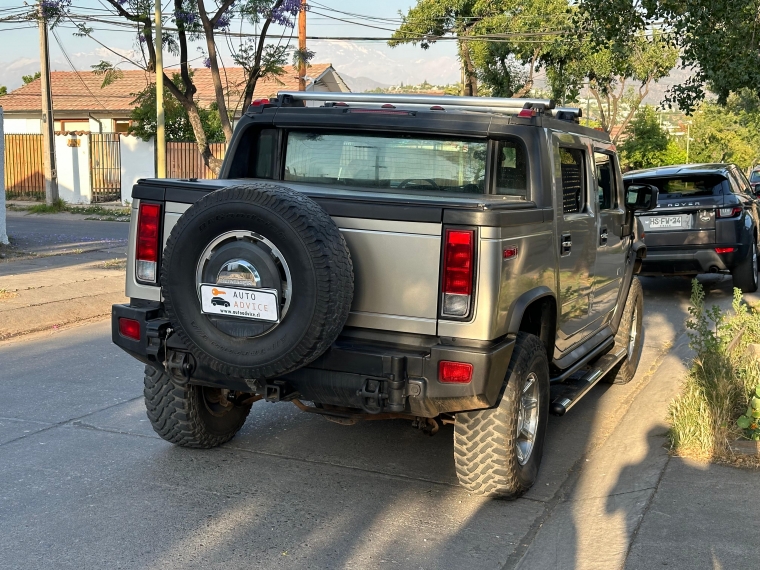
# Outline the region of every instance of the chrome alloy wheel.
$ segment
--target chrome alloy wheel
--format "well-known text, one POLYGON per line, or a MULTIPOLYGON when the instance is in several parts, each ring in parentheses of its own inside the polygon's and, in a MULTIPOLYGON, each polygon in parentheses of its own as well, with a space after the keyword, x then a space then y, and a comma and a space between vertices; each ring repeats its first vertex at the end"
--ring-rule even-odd
POLYGON ((632 321, 629 336, 628 348, 627 353, 627 358, 631 360, 635 349, 638 332, 638 325, 637 321, 638 315, 638 308, 635 307, 632 316, 632 321))
POLYGON ((538 379, 535 373, 531 372, 526 379, 520 397, 515 445, 518 462, 521 465, 525 465, 530 458, 533 450, 538 429, 539 415, 539 384, 538 379))
POLYGON ((752 261, 753 267, 753 283, 757 284, 758 276, 758 262, 757 247, 753 247, 753 257, 752 261))

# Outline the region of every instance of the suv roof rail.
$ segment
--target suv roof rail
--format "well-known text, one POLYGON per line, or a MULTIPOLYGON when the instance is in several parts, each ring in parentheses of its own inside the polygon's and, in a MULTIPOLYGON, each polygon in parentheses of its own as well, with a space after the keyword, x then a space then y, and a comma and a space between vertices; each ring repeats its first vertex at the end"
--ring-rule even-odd
POLYGON ((550 99, 507 98, 449 96, 402 94, 353 93, 280 91, 277 100, 289 99, 293 101, 308 101, 358 103, 405 104, 440 106, 447 106, 479 108, 481 107, 519 110, 543 105, 545 109, 555 109, 555 101, 550 99))

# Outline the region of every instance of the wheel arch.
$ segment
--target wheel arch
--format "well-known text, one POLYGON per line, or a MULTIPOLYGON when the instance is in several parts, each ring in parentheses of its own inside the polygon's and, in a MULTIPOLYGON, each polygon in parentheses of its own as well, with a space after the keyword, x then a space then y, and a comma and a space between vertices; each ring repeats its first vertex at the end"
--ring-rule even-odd
POLYGON ((516 334, 520 332, 526 332, 540 338, 545 347, 549 361, 551 361, 554 347, 558 314, 556 297, 550 287, 542 286, 521 294, 513 304, 507 320, 508 324, 507 329, 508 334, 516 334))

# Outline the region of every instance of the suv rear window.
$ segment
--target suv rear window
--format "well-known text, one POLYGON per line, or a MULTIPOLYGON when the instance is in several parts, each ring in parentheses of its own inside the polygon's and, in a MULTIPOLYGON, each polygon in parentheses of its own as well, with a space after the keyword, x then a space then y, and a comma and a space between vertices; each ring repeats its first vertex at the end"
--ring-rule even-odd
POLYGON ((752 171, 750 177, 750 182, 754 183, 759 182, 760 182, 760 171, 752 171))
POLYGON ((406 135, 388 136, 369 134, 336 133, 293 131, 288 134, 284 173, 284 180, 314 184, 341 185, 372 189, 387 189, 428 192, 485 193, 487 142, 445 138, 422 138, 406 135))
POLYGON ((651 184, 655 186, 659 189, 660 197, 666 197, 670 198, 722 195, 722 184, 727 181, 722 175, 693 175, 676 177, 644 179, 640 178, 630 179, 625 182, 629 183, 642 183, 651 184))

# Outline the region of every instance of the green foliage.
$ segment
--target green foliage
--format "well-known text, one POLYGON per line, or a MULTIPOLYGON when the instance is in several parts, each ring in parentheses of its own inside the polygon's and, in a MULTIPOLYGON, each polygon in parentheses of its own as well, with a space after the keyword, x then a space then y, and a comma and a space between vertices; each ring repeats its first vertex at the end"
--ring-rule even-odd
POLYGON ((690 159, 694 162, 733 162, 745 169, 760 161, 760 111, 754 107, 755 101, 745 95, 731 95, 728 100, 726 106, 706 102, 701 104, 692 121, 690 159))
POLYGON ((581 0, 581 7, 585 13, 594 15, 598 22, 594 30, 596 40, 602 42, 613 40, 625 45, 632 36, 655 27, 667 29, 672 43, 680 50, 682 67, 690 71, 691 77, 683 83, 672 88, 669 100, 687 112, 692 113, 704 97, 706 84, 718 95, 720 104, 725 102, 731 93, 747 87, 760 95, 760 66, 757 61, 760 50, 760 36, 757 32, 758 18, 758 3, 753 0, 636 0, 581 0))
POLYGON ((7 86, 0 86, 0 97, 6 95, 7 95, 8 91, 7 90, 7 86))
MULTIPOLYGON (((156 98, 155 85, 151 84, 135 96, 133 103, 137 105, 129 116, 133 121, 129 133, 147 141, 156 136, 156 98)), ((195 134, 187 110, 165 89, 164 94, 165 133, 166 141, 181 142, 195 141, 195 134)), ((209 143, 225 141, 220 119, 216 105, 212 104, 209 109, 198 108, 203 130, 206 134, 209 143)), ((172 80, 179 88, 183 90, 182 82, 179 74, 174 74, 172 80)))
POLYGON ((661 127, 655 109, 648 105, 640 108, 634 119, 629 123, 626 131, 628 138, 619 146, 621 161, 625 169, 638 169, 677 164, 682 164, 686 162, 686 152, 676 141, 669 137, 668 133, 661 127))
POLYGON ((28 84, 41 77, 41 72, 37 71, 35 74, 25 75, 22 76, 22 80, 25 85, 28 84))
POLYGON ((62 198, 57 198, 51 205, 45 204, 37 204, 31 207, 27 210, 31 213, 39 214, 48 213, 58 213, 66 211, 67 207, 66 203, 62 198))
POLYGON ((101 86, 102 89, 119 79, 123 76, 123 72, 114 66, 109 62, 102 60, 97 64, 91 66, 91 67, 96 75, 104 76, 101 86))
POLYGON ((687 323, 692 348, 696 354, 688 376, 679 395, 671 404, 669 410, 671 444, 676 453, 702 458, 719 458, 730 454, 730 442, 742 435, 754 437, 757 429, 760 400, 760 389, 757 385, 760 369, 760 361, 746 356, 748 345, 760 343, 760 312, 746 305, 739 290, 735 288, 731 314, 723 314, 719 307, 706 308, 704 289, 695 279, 692 284, 691 306, 689 312, 692 318, 687 323))

